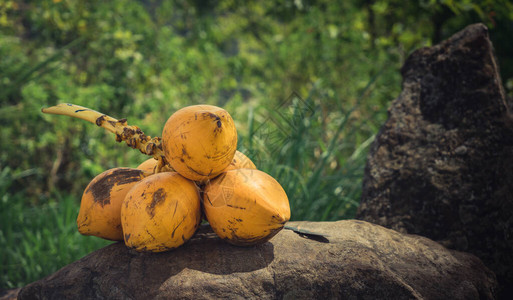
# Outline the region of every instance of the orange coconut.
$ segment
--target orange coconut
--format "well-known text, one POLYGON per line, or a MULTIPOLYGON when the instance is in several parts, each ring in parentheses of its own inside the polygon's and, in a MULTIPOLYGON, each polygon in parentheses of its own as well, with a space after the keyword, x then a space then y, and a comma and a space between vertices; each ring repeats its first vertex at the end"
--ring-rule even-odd
POLYGON ((163 172, 146 177, 132 188, 126 196, 121 209, 121 220, 125 244, 129 247, 139 251, 159 252, 178 247, 192 237, 200 223, 201 215, 199 192, 195 184, 175 172, 163 172))
POLYGON ((219 107, 208 105, 196 105, 183 108, 175 112, 167 121, 164 127, 162 137, 162 142, 165 156, 171 167, 183 176, 191 180, 198 181, 204 181, 215 177, 221 173, 230 163, 235 155, 237 144, 237 133, 233 119, 227 111, 219 107))
POLYGON ((121 205, 126 195, 131 188, 145 177, 144 171, 131 168, 115 168, 106 171, 100 174, 93 179, 86 188, 83 194, 81 201, 80 209, 77 219, 78 232, 84 235, 91 235, 111 240, 123 240, 123 236, 120 215, 121 209, 121 205))
POLYGON ((290 219, 290 208, 287 196, 280 184, 269 175, 261 171, 252 169, 238 169, 225 172, 205 185, 203 196, 203 206, 206 217, 216 234, 230 243, 243 246, 259 244, 267 241, 283 228, 285 223, 290 219))

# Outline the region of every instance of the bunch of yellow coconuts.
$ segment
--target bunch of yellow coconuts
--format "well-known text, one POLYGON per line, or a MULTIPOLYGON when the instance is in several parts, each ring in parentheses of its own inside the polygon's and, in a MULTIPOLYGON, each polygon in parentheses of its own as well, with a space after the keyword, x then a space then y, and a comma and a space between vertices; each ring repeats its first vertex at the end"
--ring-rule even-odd
POLYGON ((289 201, 285 192, 279 183, 269 175, 257 169, 250 159, 237 150, 237 133, 233 119, 225 109, 209 105, 195 105, 182 108, 171 115, 164 127, 161 139, 147 137, 137 126, 128 126, 125 120, 117 120, 92 110, 71 104, 61 104, 56 106, 43 109, 45 113, 66 115, 90 121, 115 133, 118 141, 126 141, 128 145, 152 156, 136 168, 116 168, 105 171, 94 178, 84 190, 77 220, 78 229, 81 234, 97 236, 109 240, 123 240, 127 246, 138 251, 160 252, 179 247, 193 236, 204 217, 219 237, 234 245, 245 246, 258 244, 267 241, 283 228, 290 217, 289 201))

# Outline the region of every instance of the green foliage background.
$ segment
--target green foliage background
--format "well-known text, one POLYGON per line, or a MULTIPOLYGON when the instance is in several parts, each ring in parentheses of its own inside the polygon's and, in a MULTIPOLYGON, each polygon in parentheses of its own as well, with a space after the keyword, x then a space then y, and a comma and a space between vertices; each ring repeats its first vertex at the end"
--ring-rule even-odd
POLYGON ((97 238, 80 236, 75 229, 75 220, 82 191, 92 178, 106 169, 121 166, 135 167, 147 158, 115 142, 114 137, 89 123, 65 117, 42 115, 41 107, 67 102, 83 105, 119 118, 125 118, 151 136, 160 136, 163 125, 172 112, 186 105, 207 103, 225 107, 235 119, 239 135, 239 149, 249 155, 259 168, 274 176, 284 187, 289 197, 294 220, 335 220, 354 217, 359 201, 366 150, 386 117, 387 106, 400 92, 401 79, 399 69, 406 58, 414 49, 436 43, 471 23, 482 22, 489 26, 507 91, 511 97, 513 87, 513 5, 508 1, 434 0, 412 1, 385 0, 315 1, 185 1, 181 0, 111 1, 46 0, 36 1, 0 1, 0 289, 21 286, 53 272, 64 265, 108 243, 97 238))

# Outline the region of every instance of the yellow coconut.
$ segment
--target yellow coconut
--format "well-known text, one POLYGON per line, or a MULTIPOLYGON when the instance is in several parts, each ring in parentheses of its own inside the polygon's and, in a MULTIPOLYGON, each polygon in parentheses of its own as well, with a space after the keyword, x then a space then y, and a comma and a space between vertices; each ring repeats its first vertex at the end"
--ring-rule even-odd
POLYGON ((265 242, 271 238, 283 228, 285 223, 290 219, 290 208, 287 196, 280 184, 269 175, 261 171, 252 169, 238 169, 225 172, 205 185, 203 196, 203 205, 206 218, 217 235, 234 245, 245 246, 253 245, 265 242))
POLYGON ((193 236, 200 223, 201 213, 199 192, 195 184, 175 172, 164 172, 149 176, 134 186, 126 196, 121 209, 121 220, 125 244, 129 247, 139 251, 159 252, 179 247, 193 236))
POLYGON ((106 171, 100 174, 93 179, 86 188, 83 194, 81 201, 80 209, 77 220, 78 231, 84 235, 91 235, 111 240, 123 240, 123 236, 120 215, 121 209, 121 205, 126 195, 131 188, 145 177, 144 171, 138 169, 128 168, 115 168, 106 171))
POLYGON ((185 177, 191 180, 198 181, 204 181, 215 177, 221 173, 230 163, 235 155, 237 144, 237 134, 233 119, 227 111, 219 107, 208 105, 196 105, 183 108, 175 112, 167 121, 164 127, 162 137, 162 142, 165 156, 172 168, 185 177))

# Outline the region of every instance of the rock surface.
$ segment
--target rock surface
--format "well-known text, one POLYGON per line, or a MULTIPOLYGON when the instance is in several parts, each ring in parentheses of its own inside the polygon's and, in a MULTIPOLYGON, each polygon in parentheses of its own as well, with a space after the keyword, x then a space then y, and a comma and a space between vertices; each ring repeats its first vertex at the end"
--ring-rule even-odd
POLYGON ((493 299, 496 286, 495 276, 478 258, 470 254, 449 250, 427 238, 403 234, 363 221, 349 220, 336 222, 290 222, 288 225, 324 234, 326 238, 307 238, 287 229, 282 230, 271 241, 258 246, 246 248, 232 246, 222 241, 205 226, 184 246, 169 252, 155 254, 134 252, 119 242, 99 250, 65 267, 48 277, 24 287, 19 294, 19 299, 214 299, 222 298, 295 299, 465 299, 493 299))
POLYGON ((0 290, 0 300, 13 300, 17 299, 18 294, 21 288, 13 288, 15 289, 4 290, 0 290))
POLYGON ((357 214, 357 218, 407 233, 423 235, 441 243, 450 248, 473 253, 495 272, 505 295, 513 291, 513 122, 506 101, 487 28, 480 23, 470 26, 438 45, 418 50, 409 57, 402 68, 403 90, 389 108, 389 117, 372 144, 364 177, 362 201, 357 214))

